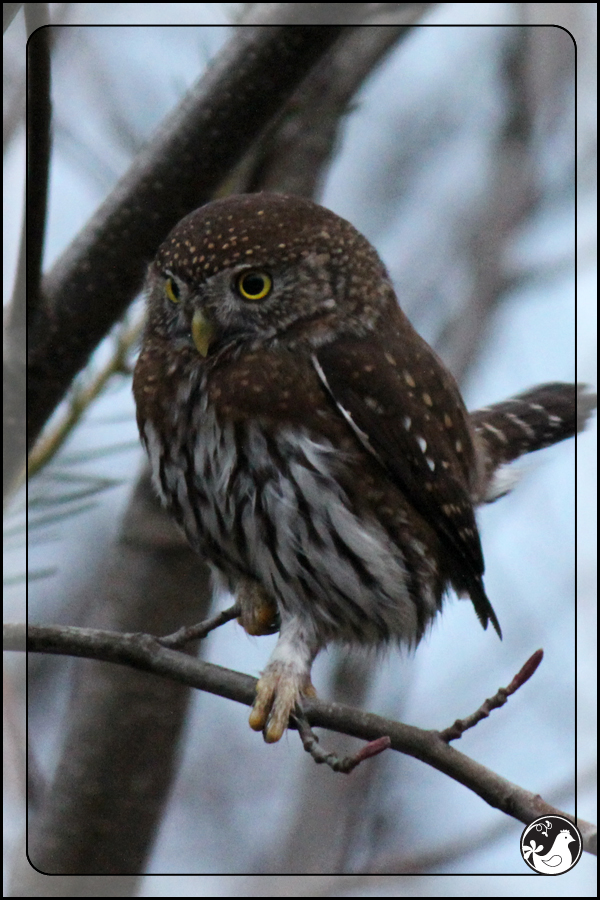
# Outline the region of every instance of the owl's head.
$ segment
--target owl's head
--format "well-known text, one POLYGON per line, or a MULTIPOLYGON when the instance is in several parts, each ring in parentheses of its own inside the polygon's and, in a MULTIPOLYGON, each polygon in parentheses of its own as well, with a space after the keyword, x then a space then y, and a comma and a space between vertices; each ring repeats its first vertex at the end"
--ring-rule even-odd
POLYGON ((289 346, 319 346, 341 333, 363 335, 376 328, 379 320, 395 297, 386 270, 373 247, 350 223, 307 199, 279 194, 252 194, 232 196, 207 204, 182 219, 159 248, 148 277, 150 327, 168 340, 192 341, 203 357, 232 342, 245 343, 280 341, 289 346))

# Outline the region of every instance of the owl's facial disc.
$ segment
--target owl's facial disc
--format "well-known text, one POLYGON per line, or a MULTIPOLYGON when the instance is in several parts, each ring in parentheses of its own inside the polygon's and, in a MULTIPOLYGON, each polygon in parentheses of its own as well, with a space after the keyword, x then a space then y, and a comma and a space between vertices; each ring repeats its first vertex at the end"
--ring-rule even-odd
POLYGON ((188 282, 185 272, 175 271, 175 266, 171 269, 155 270, 150 282, 150 292, 161 295, 160 306, 170 340, 186 340, 194 345, 201 357, 205 358, 220 347, 233 341, 269 338, 273 333, 273 328, 266 326, 265 314, 260 308, 268 299, 273 290, 273 279, 265 269, 244 265, 214 273, 202 283, 196 285, 188 282))
POLYGON ((330 317, 337 306, 321 257, 304 260, 292 270, 289 266, 273 263, 270 267, 241 265, 216 272, 199 285, 189 285, 183 275, 172 270, 163 270, 160 274, 160 289, 163 295, 163 305, 170 323, 170 336, 187 336, 203 359, 230 342, 243 343, 276 339, 284 341, 291 338, 296 341, 307 327, 312 331, 315 324, 330 317))

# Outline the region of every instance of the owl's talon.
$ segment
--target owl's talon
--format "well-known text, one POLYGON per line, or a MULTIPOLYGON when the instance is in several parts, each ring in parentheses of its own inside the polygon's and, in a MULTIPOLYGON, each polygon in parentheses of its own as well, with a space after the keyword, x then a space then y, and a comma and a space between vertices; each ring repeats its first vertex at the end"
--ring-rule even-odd
POLYGON ((256 696, 249 719, 250 727, 256 731, 262 731, 264 739, 267 743, 273 743, 280 740, 288 726, 290 715, 296 706, 302 706, 302 696, 315 697, 316 692, 307 673, 300 674, 292 668, 277 662, 268 666, 257 683, 256 696))
POLYGON ((275 602, 262 588, 257 582, 249 580, 243 580, 238 587, 236 599, 241 611, 237 620, 247 633, 253 636, 260 636, 274 633, 279 630, 279 613, 275 602))

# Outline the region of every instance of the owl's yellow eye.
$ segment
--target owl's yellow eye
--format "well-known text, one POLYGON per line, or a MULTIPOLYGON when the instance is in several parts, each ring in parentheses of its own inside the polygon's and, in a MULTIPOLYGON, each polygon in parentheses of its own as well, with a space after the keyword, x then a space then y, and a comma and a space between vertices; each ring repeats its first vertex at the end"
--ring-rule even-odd
POLYGON ((180 300, 180 290, 177 284, 173 278, 167 276, 165 283, 165 293, 169 301, 173 303, 178 303, 180 300))
POLYGON ((252 270, 244 272, 238 276, 236 283, 237 290, 241 297, 247 300, 256 301, 264 299, 272 291, 272 280, 269 274, 263 271, 252 270))

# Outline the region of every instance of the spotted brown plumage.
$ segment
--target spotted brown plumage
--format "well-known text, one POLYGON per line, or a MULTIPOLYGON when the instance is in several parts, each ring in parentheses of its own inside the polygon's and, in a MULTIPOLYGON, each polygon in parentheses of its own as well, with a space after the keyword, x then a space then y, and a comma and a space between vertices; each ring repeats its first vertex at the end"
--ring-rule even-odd
POLYGON ((418 336, 399 307, 386 270, 374 249, 347 221, 305 199, 281 195, 256 194, 225 198, 198 209, 180 222, 159 249, 148 275, 148 322, 133 382, 140 434, 148 452, 156 488, 196 550, 206 556, 219 579, 238 595, 242 625, 253 635, 280 629, 277 645, 259 681, 250 723, 271 741, 280 739, 296 703, 313 692, 309 673, 315 656, 331 640, 380 645, 395 641, 415 645, 439 609, 448 587, 471 599, 482 624, 501 630, 483 585, 484 563, 473 507, 502 493, 494 481, 498 469, 518 456, 575 433, 592 406, 577 420, 574 385, 549 385, 469 416, 453 378, 429 346, 418 336))

